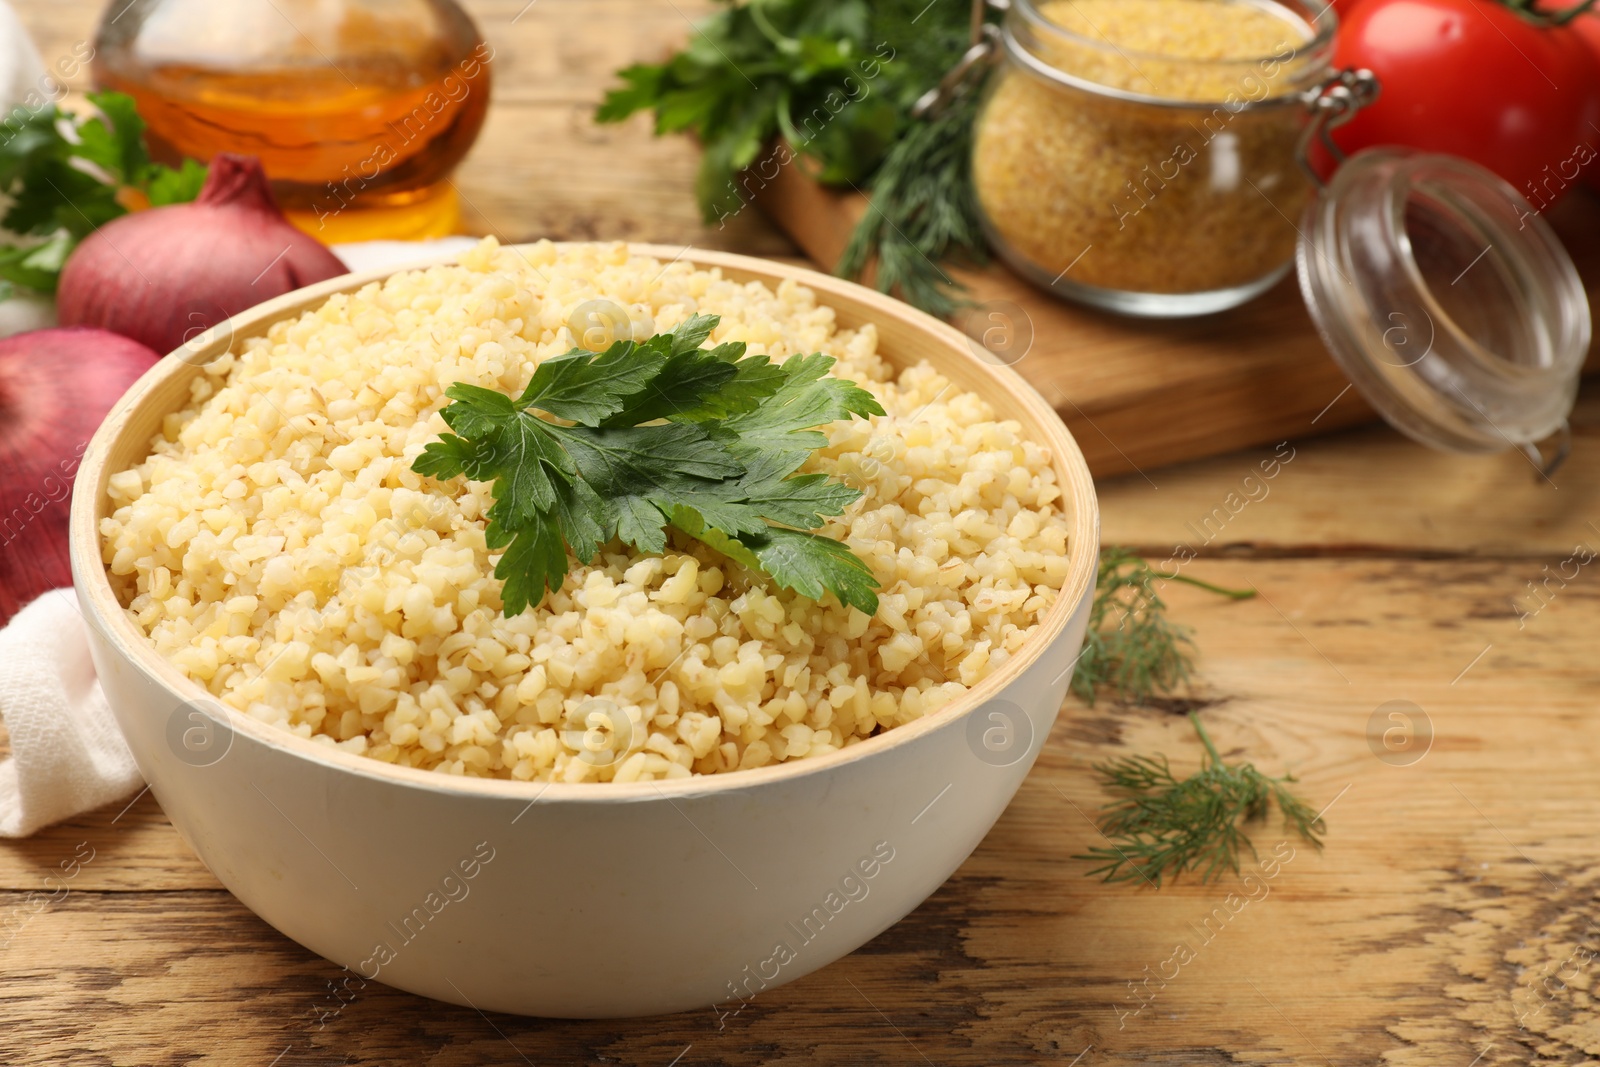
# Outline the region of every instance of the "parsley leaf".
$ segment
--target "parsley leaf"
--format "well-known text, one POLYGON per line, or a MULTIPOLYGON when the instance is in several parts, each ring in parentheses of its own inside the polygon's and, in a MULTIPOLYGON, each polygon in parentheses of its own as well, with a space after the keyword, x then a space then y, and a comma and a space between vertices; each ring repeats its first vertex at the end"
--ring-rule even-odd
POLYGON ((177 170, 157 165, 151 170, 153 174, 146 187, 146 192, 152 207, 156 207, 193 201, 198 197, 208 173, 208 168, 194 160, 185 158, 177 170))
MULTIPOLYGON (((772 364, 766 356, 738 358, 735 364, 736 374, 716 395, 703 401, 699 409, 685 413, 682 417, 695 420, 723 418, 746 411, 752 410, 781 387, 786 377, 780 365, 772 364)), ((744 348, 742 342, 732 346, 721 346, 735 348, 741 356, 744 348)))
POLYGON ((0 280, 44 292, 54 292, 67 255, 90 231, 128 212, 120 194, 129 188, 143 195, 153 207, 195 199, 205 179, 206 167, 189 159, 177 171, 150 161, 143 137, 144 126, 131 97, 119 92, 88 93, 95 112, 81 117, 62 112, 52 104, 36 109, 18 106, 0 125, 0 193, 11 200, 0 224, 10 234, 30 240, 0 245, 0 280))
POLYGON ((869 614, 877 612, 877 582, 869 567, 842 544, 817 534, 780 527, 768 527, 765 532, 732 536, 705 524, 692 509, 680 508, 674 514, 673 525, 749 568, 768 573, 777 584, 818 600, 825 590, 833 592, 841 601, 869 614))
POLYGON ((145 123, 138 114, 132 98, 120 93, 97 93, 89 96, 98 114, 79 122, 75 128, 79 141, 72 155, 97 165, 119 185, 142 186, 151 164, 143 138, 145 123))
POLYGON ((67 233, 61 232, 40 244, 0 248, 0 279, 9 284, 42 291, 52 290, 68 255, 75 243, 67 233))
POLYGON ((495 574, 502 580, 503 609, 507 617, 519 614, 531 604, 536 604, 544 598, 546 588, 558 589, 568 570, 567 556, 561 528, 554 514, 544 514, 536 517, 517 531, 496 568, 495 574))
POLYGON ((636 64, 618 72, 618 76, 625 83, 623 87, 611 90, 597 111, 597 121, 603 123, 620 122, 636 112, 653 106, 662 93, 662 85, 666 72, 664 67, 636 64))
POLYGON ((675 498, 693 492, 701 485, 717 484, 717 480, 743 473, 744 467, 709 439, 704 430, 689 423, 655 426, 558 429, 558 433, 582 476, 603 502, 594 517, 608 541, 613 535, 642 551, 656 553, 665 549, 664 514, 675 498))
MULTIPOLYGON (((664 418, 693 421, 695 416, 707 414, 705 401, 719 394, 738 374, 737 365, 720 350, 691 349, 668 357, 661 366, 655 382, 649 390, 635 395, 625 407, 607 420, 607 424, 629 426, 664 418)), ((741 346, 723 346, 730 350, 741 346)))
POLYGON ((870 393, 851 382, 825 376, 834 361, 832 357, 816 353, 792 357, 781 365, 783 380, 775 392, 758 407, 726 420, 720 429, 737 439, 736 449, 757 453, 766 450, 781 450, 786 453, 808 453, 826 444, 826 437, 812 428, 855 415, 883 415, 884 411, 870 393))
POLYGON ((447 390, 447 395, 457 402, 441 412, 447 424, 463 436, 437 442, 440 447, 430 460, 428 466, 456 459, 461 471, 478 480, 494 480, 496 501, 490 516, 512 527, 521 525, 554 505, 556 488, 551 475, 570 476, 575 469, 553 437, 551 425, 526 412, 518 410, 510 398, 498 392, 458 382, 447 390))
POLYGON ((411 469, 440 480, 461 476, 493 483, 486 538, 491 549, 504 551, 496 567, 506 615, 515 615, 563 584, 569 555, 589 564, 613 539, 650 554, 666 550, 670 525, 779 584, 816 600, 828 592, 868 613, 876 612, 876 581, 869 567, 838 541, 812 533, 859 498, 860 492, 817 473, 795 473, 826 439, 816 428, 839 419, 884 413, 869 391, 826 374, 835 360, 822 354, 796 355, 778 365, 735 342, 702 348, 721 320, 697 314, 669 334, 617 342, 599 353, 576 349, 542 362, 518 398, 463 382, 450 386, 441 416, 451 431, 426 445, 411 469))
POLYGON ((516 402, 519 408, 536 406, 558 417, 586 425, 595 425, 623 408, 629 398, 648 385, 659 373, 667 358, 656 349, 639 346, 629 339, 615 343, 599 355, 581 349, 547 360, 538 367, 528 386, 516 402))

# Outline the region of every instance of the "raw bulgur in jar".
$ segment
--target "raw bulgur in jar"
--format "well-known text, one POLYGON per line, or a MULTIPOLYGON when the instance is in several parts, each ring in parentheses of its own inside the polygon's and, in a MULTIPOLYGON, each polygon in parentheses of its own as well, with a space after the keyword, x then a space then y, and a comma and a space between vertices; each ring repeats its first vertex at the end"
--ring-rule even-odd
POLYGON ((1198 314, 1242 303, 1274 283, 1293 261, 1297 221, 1313 190, 1296 162, 1297 141, 1308 117, 1299 95, 1326 78, 1335 17, 1289 0, 1014 0, 1001 37, 1006 59, 991 81, 974 136, 974 182, 990 240, 1002 257, 1037 282, 1063 295, 1123 312, 1150 315, 1198 314))

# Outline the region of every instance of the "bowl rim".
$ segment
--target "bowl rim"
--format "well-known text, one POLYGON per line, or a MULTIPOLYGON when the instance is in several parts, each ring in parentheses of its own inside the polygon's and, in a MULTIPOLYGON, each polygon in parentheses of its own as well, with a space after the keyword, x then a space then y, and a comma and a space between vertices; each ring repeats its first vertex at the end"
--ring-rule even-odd
MULTIPOLYGON (((626 245, 630 256, 647 256, 662 262, 686 262, 744 283, 757 279, 773 290, 786 279, 813 290, 819 306, 834 308, 829 296, 862 305, 864 321, 897 318, 995 381, 1018 406, 1007 414, 1023 423, 1026 437, 1049 447, 1069 518, 1068 573, 1038 631, 996 671, 931 714, 822 756, 688 778, 620 783, 573 783, 473 777, 392 764, 301 737, 230 707, 156 651, 116 598, 103 560, 97 515, 109 476, 108 459, 127 424, 166 380, 201 375, 204 362, 165 357, 144 374, 112 409, 89 443, 78 469, 71 507, 70 551, 75 590, 85 618, 115 653, 170 692, 177 707, 200 706, 231 729, 284 753, 341 772, 442 794, 531 803, 627 803, 735 792, 827 772, 913 742, 950 725, 991 700, 1025 672, 1061 634, 1094 584, 1098 566, 1099 512, 1092 480, 1082 453, 1058 414, 1011 367, 993 365, 975 355, 968 336, 949 324, 876 290, 788 263, 721 251, 630 242, 555 242, 557 248, 626 245)), ((239 339, 260 336, 274 323, 313 309, 335 294, 350 293, 399 273, 457 263, 459 252, 339 276, 269 300, 225 321, 190 343, 190 351, 223 351, 239 339)), ((898 368, 915 362, 908 353, 899 360, 885 358, 898 368)), ((522 254, 537 243, 499 246, 522 254)))

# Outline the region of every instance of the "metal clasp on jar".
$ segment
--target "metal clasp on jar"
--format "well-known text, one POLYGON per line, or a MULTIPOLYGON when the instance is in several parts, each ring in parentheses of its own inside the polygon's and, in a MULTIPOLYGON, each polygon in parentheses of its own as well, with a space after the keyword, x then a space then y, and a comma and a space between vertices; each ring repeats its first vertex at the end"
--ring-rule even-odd
POLYGON ((939 83, 916 100, 911 109, 912 117, 919 119, 936 116, 952 101, 974 84, 998 55, 1001 37, 998 27, 986 20, 988 11, 1004 13, 1010 10, 1010 0, 972 0, 971 45, 939 83))
POLYGON ((1335 71, 1320 83, 1306 90, 1300 97, 1312 117, 1298 139, 1296 155, 1298 164, 1317 188, 1324 188, 1326 184, 1313 165, 1310 155, 1312 140, 1319 140, 1336 164, 1344 162, 1346 155, 1330 136, 1332 131, 1350 120, 1360 110, 1376 101, 1380 91, 1379 81, 1371 70, 1361 68, 1335 71))

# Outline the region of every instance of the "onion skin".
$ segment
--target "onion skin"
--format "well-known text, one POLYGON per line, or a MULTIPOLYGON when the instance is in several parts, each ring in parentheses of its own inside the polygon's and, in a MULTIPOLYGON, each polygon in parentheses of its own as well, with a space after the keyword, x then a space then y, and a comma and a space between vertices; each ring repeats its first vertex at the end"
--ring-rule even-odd
POLYGON ((347 273, 345 265, 324 246, 286 221, 278 208, 258 159, 221 153, 212 160, 204 187, 195 202, 165 206, 119 217, 90 234, 70 255, 59 282, 57 306, 60 324, 101 327, 132 339, 160 353, 169 353, 212 326, 259 303, 307 285, 347 273))
POLYGON ((0 626, 40 593, 71 584, 68 537, 71 490, 77 469, 89 441, 115 403, 160 357, 150 348, 108 331, 79 327, 32 331, 0 340, 0 626))

